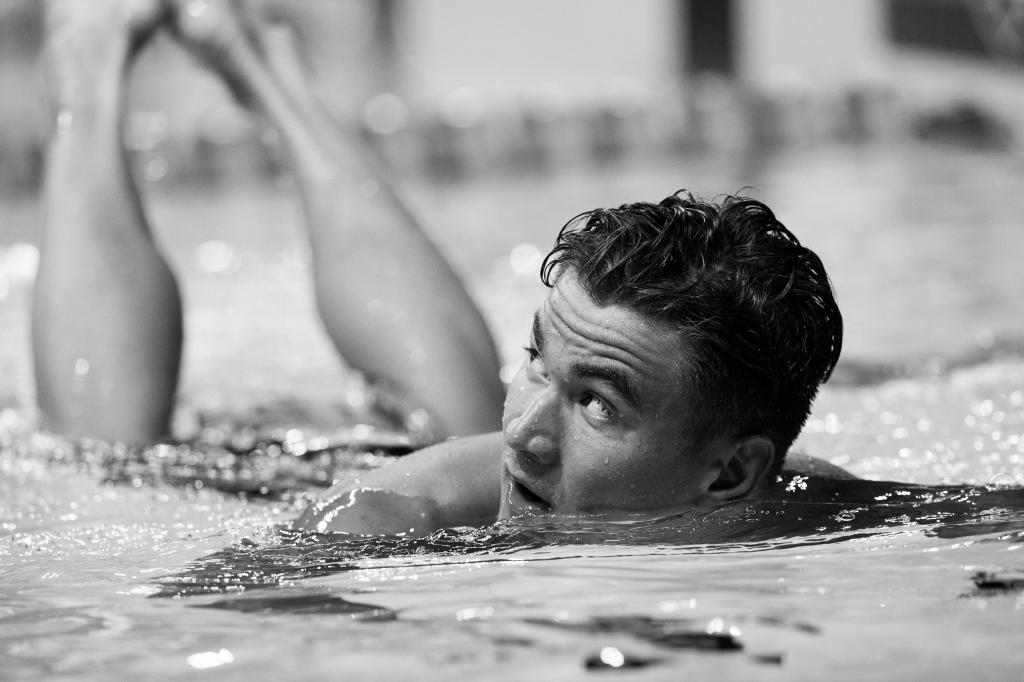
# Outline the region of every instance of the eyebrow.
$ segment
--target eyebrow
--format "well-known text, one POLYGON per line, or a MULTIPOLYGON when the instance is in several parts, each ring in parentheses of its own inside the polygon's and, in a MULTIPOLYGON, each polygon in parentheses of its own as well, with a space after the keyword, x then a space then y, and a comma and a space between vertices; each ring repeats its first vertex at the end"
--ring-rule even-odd
POLYGON ((606 367, 585 362, 575 361, 570 364, 569 369, 570 374, 579 378, 591 378, 600 380, 608 383, 616 393, 634 409, 639 408, 641 404, 639 393, 624 371, 616 367, 606 367))
MULTIPOLYGON (((569 371, 572 376, 579 378, 594 378, 608 383, 616 393, 634 409, 639 408, 642 403, 639 392, 625 371, 616 367, 608 367, 586 362, 576 361, 570 364, 569 371)), ((545 341, 541 326, 539 311, 534 316, 532 330, 532 340, 537 352, 543 352, 545 341)))
POLYGON ((537 351, 542 352, 544 348, 544 337, 541 329, 539 311, 539 309, 534 315, 533 319, 532 334, 532 341, 537 351))

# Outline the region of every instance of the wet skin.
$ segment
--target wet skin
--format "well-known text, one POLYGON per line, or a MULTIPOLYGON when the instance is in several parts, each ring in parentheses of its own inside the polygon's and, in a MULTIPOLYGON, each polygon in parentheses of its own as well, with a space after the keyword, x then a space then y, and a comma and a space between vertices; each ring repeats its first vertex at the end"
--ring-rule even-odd
POLYGON ((501 474, 502 493, 499 519, 529 514, 662 511, 700 505, 719 472, 713 452, 723 444, 714 442, 704 453, 688 453, 688 422, 691 400, 683 385, 686 353, 685 342, 674 328, 617 305, 600 306, 593 302, 571 272, 562 276, 536 315, 528 359, 511 384, 504 408, 501 474))
POLYGON ((688 416, 695 406, 685 386, 687 351, 685 341, 674 328, 617 305, 597 306, 569 272, 562 275, 537 314, 527 361, 514 379, 505 402, 502 432, 450 440, 421 450, 334 489, 297 521, 297 527, 321 532, 425 534, 444 527, 487 524, 499 519, 523 516, 567 517, 596 514, 607 520, 664 514, 723 503, 755 492, 774 456, 774 447, 764 436, 719 437, 698 452, 691 447, 688 416))

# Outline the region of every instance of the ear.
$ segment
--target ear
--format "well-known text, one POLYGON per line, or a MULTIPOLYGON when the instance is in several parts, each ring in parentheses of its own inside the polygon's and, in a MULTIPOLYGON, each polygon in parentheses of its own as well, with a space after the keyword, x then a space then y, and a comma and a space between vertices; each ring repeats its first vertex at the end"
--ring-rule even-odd
POLYGON ((750 495, 761 485, 775 458, 775 447, 771 440, 762 435, 744 437, 733 441, 716 453, 715 463, 719 468, 719 476, 710 484, 704 496, 706 505, 719 504, 750 495))

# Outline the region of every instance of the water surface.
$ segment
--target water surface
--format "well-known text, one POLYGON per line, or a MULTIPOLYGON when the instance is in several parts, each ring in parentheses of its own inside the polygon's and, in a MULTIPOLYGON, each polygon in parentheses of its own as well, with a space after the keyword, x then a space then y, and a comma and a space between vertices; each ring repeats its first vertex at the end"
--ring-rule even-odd
POLYGON ((441 532, 429 538, 329 538, 281 532, 323 484, 380 465, 417 444, 417 434, 401 427, 401 406, 390 405, 336 359, 314 316, 300 218, 287 189, 227 188, 201 195, 151 188, 154 228, 179 274, 186 296, 188 340, 176 430, 188 443, 135 452, 97 443, 67 444, 33 430, 27 320, 32 252, 26 245, 36 210, 31 199, 6 200, 2 214, 0 377, 0 677, 10 679, 347 678, 358 679, 578 679, 600 674, 675 680, 687 675, 731 679, 1016 679, 1024 657, 1024 361, 1016 351, 1024 323, 1020 278, 1024 166, 1015 156, 912 146, 891 149, 835 148, 768 158, 715 158, 532 178, 488 178, 456 185, 413 184, 413 199, 490 319, 506 363, 516 364, 541 289, 529 267, 529 245, 545 249, 563 220, 586 209, 693 188, 710 195, 749 185, 821 256, 833 277, 847 321, 846 365, 823 391, 796 446, 870 480, 841 486, 786 474, 768 499, 637 524, 527 522, 441 532))

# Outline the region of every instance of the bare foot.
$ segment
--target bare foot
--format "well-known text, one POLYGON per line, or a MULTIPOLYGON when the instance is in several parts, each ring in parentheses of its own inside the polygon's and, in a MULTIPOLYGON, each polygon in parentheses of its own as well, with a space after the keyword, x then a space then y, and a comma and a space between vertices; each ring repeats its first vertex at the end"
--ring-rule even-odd
POLYGON ((253 40, 254 22, 246 5, 238 0, 169 0, 172 8, 172 26, 181 43, 223 77, 236 96, 244 103, 249 101, 252 94, 249 90, 247 76, 253 63, 261 61, 258 49, 253 40))
POLYGON ((301 52, 295 32, 291 27, 283 23, 260 23, 256 27, 259 44, 265 63, 277 82, 294 102, 305 108, 316 106, 315 95, 310 84, 307 68, 301 52))
POLYGON ((167 6, 164 0, 48 0, 46 7, 46 40, 42 58, 53 94, 66 98, 70 87, 72 93, 83 88, 76 87, 83 79, 103 73, 105 69, 117 69, 118 78, 125 63, 156 29, 166 14, 167 6))

